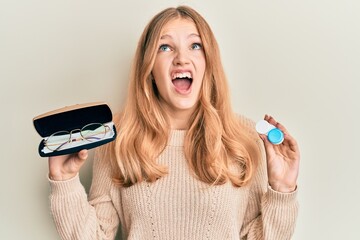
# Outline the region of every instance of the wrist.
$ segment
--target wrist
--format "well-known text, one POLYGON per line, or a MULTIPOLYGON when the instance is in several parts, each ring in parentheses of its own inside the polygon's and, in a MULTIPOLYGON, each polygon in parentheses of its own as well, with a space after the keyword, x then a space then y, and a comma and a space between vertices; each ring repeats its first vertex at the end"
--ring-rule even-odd
POLYGON ((270 185, 271 189, 277 192, 286 193, 290 193, 295 191, 297 187, 297 184, 283 185, 284 184, 270 183, 269 181, 269 187, 270 185))
POLYGON ((48 177, 49 177, 50 180, 55 181, 64 181, 74 178, 77 174, 78 173, 70 174, 55 174, 49 173, 48 177))

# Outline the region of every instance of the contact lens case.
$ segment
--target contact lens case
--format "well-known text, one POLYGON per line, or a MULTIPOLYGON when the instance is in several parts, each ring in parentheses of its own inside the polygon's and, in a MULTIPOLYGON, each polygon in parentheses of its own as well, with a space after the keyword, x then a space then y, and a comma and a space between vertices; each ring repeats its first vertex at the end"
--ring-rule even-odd
POLYGON ((267 138, 272 144, 277 145, 282 143, 284 139, 284 135, 282 131, 266 121, 267 120, 261 120, 257 122, 255 127, 257 132, 260 134, 264 134, 267 135, 267 138))
POLYGON ((112 120, 112 112, 109 106, 103 102, 90 103, 78 104, 57 109, 40 115, 33 118, 33 124, 39 135, 43 138, 40 143, 38 148, 38 152, 41 157, 45 157, 69 154, 77 152, 83 149, 91 149, 97 147, 115 140, 117 134, 115 126, 112 120))

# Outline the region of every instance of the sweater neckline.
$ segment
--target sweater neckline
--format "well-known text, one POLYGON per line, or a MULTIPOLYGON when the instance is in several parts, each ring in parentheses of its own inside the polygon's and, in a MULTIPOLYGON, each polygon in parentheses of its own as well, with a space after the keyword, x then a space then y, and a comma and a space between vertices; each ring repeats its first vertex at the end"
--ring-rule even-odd
POLYGON ((169 146, 184 146, 184 141, 187 131, 188 130, 181 130, 171 129, 170 132, 169 136, 169 140, 167 144, 169 146))

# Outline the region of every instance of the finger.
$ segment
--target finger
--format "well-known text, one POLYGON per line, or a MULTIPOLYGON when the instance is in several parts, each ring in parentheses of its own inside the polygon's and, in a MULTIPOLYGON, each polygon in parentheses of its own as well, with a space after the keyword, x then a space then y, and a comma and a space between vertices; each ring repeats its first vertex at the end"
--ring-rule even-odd
POLYGON ((81 160, 86 160, 88 156, 88 150, 86 149, 84 149, 79 152, 78 153, 78 158, 81 160))
POLYGON ((88 156, 88 151, 86 150, 82 150, 77 153, 73 154, 71 159, 65 163, 64 162, 63 168, 64 172, 68 175, 73 176, 78 172, 85 162, 88 156))
POLYGON ((71 155, 60 155, 58 156, 52 156, 48 158, 48 160, 49 170, 52 171, 56 170, 62 167, 65 162, 73 156, 71 155))
POLYGON ((265 120, 271 124, 275 126, 279 123, 275 120, 275 118, 270 115, 268 115, 266 114, 264 118, 264 120, 265 120))
POLYGON ((57 156, 51 156, 49 157, 49 161, 58 161, 56 162, 64 161, 70 157, 70 155, 59 155, 57 156))
MULTIPOLYGON (((83 165, 86 160, 88 156, 88 150, 85 149, 80 151, 76 154, 75 154, 73 159, 75 164, 76 164, 76 167, 80 169, 82 165, 83 165)), ((70 167, 74 167, 72 166, 70 165, 70 167)))
POLYGON ((299 152, 299 149, 297 141, 289 134, 284 134, 284 144, 287 144, 291 150, 295 152, 299 152))
POLYGON ((277 128, 281 130, 284 134, 284 142, 285 140, 287 144, 291 146, 297 147, 297 143, 295 139, 296 138, 293 138, 284 125, 277 121, 271 116, 267 115, 269 123, 273 125, 277 128))
POLYGON ((267 138, 267 136, 263 134, 259 134, 260 137, 264 143, 264 145, 266 153, 268 156, 274 153, 275 149, 274 151, 274 146, 272 144, 267 138))
POLYGON ((296 140, 291 135, 288 131, 285 126, 278 122, 271 116, 269 116, 269 121, 277 128, 281 130, 284 134, 284 140, 282 144, 284 145, 288 145, 292 151, 297 152, 299 151, 298 145, 296 140))
POLYGON ((282 131, 284 134, 288 134, 288 132, 285 126, 280 123, 279 122, 275 120, 275 118, 270 115, 265 115, 264 120, 268 121, 271 124, 282 131))
POLYGON ((267 114, 265 114, 264 119, 265 120, 268 122, 270 121, 271 116, 267 114))

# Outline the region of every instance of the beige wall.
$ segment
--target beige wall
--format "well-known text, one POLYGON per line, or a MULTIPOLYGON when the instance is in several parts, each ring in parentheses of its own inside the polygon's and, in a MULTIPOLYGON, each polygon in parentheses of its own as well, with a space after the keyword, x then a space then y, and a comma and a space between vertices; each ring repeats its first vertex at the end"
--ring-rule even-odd
MULTIPOLYGON (((82 1, 0 0, 0 55, 1 153, 0 239, 58 239, 49 211, 48 201, 49 187, 47 181, 47 159, 40 158, 37 153, 37 146, 40 140, 32 125, 32 117, 50 110, 72 104, 96 101, 106 101, 115 112, 121 107, 126 94, 127 78, 136 43, 144 26, 154 14, 165 7, 184 3, 194 7, 207 19, 217 36, 231 89, 233 104, 236 111, 257 120, 267 113, 273 114, 279 121, 283 122, 298 140, 302 150, 302 158, 299 188, 300 213, 294 239, 360 239, 360 206, 359 150, 360 83, 360 16, 360 2, 355 0, 249 1, 145 1, 82 1)), ((91 176, 91 158, 81 173, 84 184, 89 187, 91 176)))

